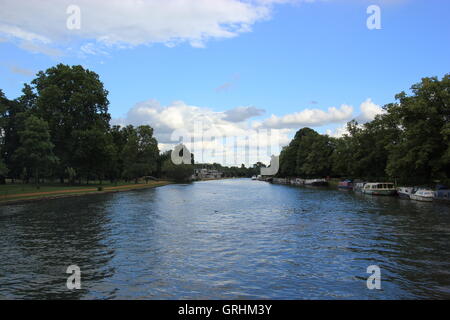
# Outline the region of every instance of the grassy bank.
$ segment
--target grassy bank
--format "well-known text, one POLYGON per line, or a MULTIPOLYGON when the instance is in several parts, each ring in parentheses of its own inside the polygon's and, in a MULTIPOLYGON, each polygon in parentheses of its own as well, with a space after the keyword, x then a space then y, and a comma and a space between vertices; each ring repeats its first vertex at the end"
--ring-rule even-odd
POLYGON ((130 184, 129 182, 111 183, 80 185, 45 184, 38 187, 28 184, 12 184, 0 185, 0 205, 3 204, 19 203, 23 201, 28 201, 41 200, 65 197, 69 197, 92 194, 96 194, 118 192, 138 189, 151 188, 162 186, 173 183, 169 181, 150 181, 152 182, 144 183, 130 184))

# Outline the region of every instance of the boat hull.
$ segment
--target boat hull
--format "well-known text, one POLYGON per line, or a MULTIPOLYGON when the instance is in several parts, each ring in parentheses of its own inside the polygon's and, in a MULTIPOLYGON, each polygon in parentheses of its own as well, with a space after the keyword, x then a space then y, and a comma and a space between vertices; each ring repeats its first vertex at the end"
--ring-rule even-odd
POLYGON ((415 195, 411 195, 411 200, 419 201, 424 202, 432 202, 433 200, 433 198, 431 197, 426 197, 415 195))
POLYGON ((361 191, 365 194, 381 196, 392 196, 396 195, 397 191, 395 190, 371 190, 364 189, 361 191))
POLYGON ((343 190, 353 190, 353 183, 350 181, 342 181, 338 183, 338 189, 343 190))

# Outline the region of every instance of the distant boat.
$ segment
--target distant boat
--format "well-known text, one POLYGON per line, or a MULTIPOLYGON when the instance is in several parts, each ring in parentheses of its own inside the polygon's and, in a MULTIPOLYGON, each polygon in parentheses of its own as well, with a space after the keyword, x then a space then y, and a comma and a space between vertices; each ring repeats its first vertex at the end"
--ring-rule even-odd
POLYGON ((448 202, 450 203, 450 189, 437 189, 439 190, 435 191, 433 200, 437 201, 441 201, 448 202))
POLYGON ((411 194, 413 194, 416 189, 413 187, 399 187, 398 189, 397 187, 397 192, 400 198, 410 199, 411 194))
POLYGON ((396 194, 398 192, 395 188, 393 183, 366 183, 363 188, 362 191, 364 194, 377 195, 391 196, 396 194))
POLYGON ((433 199, 435 195, 434 191, 429 189, 420 189, 415 192, 416 193, 411 194, 410 198, 413 200, 420 201, 429 202, 433 201, 433 199))
POLYGON ((306 179, 305 181, 304 179, 304 184, 308 186, 328 186, 328 181, 324 179, 306 179))
POLYGON ((343 180, 345 181, 340 181, 338 184, 338 188, 344 190, 352 190, 353 188, 353 181, 351 180, 343 180))

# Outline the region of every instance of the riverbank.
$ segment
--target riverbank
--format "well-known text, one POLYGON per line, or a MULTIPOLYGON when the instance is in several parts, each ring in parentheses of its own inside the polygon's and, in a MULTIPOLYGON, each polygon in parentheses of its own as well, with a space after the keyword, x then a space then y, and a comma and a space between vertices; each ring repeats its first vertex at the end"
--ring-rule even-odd
POLYGON ((50 185, 44 185, 37 191, 36 187, 33 187, 21 185, 5 185, 0 187, 0 206, 3 205, 17 204, 26 202, 39 201, 61 198, 76 197, 80 196, 101 194, 108 193, 113 193, 141 189, 154 188, 174 183, 170 181, 162 180, 160 181, 152 181, 147 183, 129 184, 117 185, 111 184, 107 184, 87 186, 72 186, 50 185), (32 187, 35 192, 29 192, 32 187))

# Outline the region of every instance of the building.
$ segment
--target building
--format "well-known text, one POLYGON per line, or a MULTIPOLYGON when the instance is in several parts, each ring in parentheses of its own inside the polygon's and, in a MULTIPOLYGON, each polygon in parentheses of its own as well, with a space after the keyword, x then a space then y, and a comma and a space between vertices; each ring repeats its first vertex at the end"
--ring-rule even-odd
POLYGON ((202 168, 204 169, 195 169, 194 171, 194 175, 191 177, 195 180, 212 179, 218 179, 223 177, 223 173, 217 170, 202 168))

